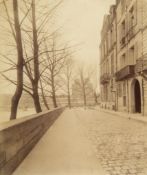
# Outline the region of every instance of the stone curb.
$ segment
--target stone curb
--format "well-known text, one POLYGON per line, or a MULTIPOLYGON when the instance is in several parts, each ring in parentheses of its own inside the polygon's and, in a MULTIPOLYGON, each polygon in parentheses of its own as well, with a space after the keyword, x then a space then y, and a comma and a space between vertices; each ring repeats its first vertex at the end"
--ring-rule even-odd
POLYGON ((121 117, 123 117, 129 120, 133 120, 143 123, 147 124, 147 116, 142 117, 142 116, 135 117, 131 116, 134 114, 129 114, 127 113, 121 114, 117 112, 113 111, 110 110, 110 111, 102 109, 102 108, 97 109, 101 112, 107 113, 113 115, 121 117))

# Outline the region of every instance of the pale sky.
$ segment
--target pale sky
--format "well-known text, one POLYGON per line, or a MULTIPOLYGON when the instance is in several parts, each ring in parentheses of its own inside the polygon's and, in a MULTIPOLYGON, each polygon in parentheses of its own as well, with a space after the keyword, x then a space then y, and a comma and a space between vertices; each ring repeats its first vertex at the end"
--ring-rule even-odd
POLYGON ((80 58, 77 59, 82 59, 85 61, 91 62, 92 60, 95 61, 99 59, 99 51, 100 37, 100 33, 103 21, 104 14, 108 13, 109 11, 110 5, 114 4, 116 0, 65 0, 65 2, 62 6, 61 10, 59 11, 58 18, 59 23, 63 24, 63 32, 66 39, 71 41, 71 40, 75 43, 81 43, 79 54, 77 57, 80 55, 80 58))
POLYGON ((97 86, 99 92, 99 56, 100 56, 99 52, 100 38, 101 38, 100 34, 103 22, 104 15, 108 13, 109 13, 110 5, 115 4, 115 0, 65 0, 65 2, 62 6, 62 7, 58 13, 58 21, 61 26, 63 25, 62 33, 66 39, 66 40, 70 41, 75 44, 79 43, 81 44, 78 49, 78 51, 75 56, 76 59, 87 64, 92 66, 96 65, 98 70, 97 77, 98 75, 98 83, 97 81, 98 87, 97 86))
MULTIPOLYGON (((64 0, 64 2, 57 12, 56 19, 57 19, 56 24, 58 26, 62 26, 62 36, 66 41, 70 41, 70 44, 80 44, 80 46, 78 46, 78 51, 75 55, 74 57, 78 60, 85 62, 88 64, 94 64, 98 66, 99 56, 100 33, 102 26, 103 18, 105 14, 109 12, 110 5, 114 4, 116 0, 64 0)), ((7 84, 2 82, 1 80, 0 87, 0 93, 10 93, 10 88, 6 88, 7 84)))

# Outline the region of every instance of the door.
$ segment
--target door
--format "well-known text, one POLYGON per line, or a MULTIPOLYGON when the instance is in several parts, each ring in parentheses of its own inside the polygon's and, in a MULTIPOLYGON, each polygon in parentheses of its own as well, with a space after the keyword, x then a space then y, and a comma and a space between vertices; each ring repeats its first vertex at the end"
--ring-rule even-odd
POLYGON ((140 85, 138 80, 135 81, 134 90, 135 104, 135 112, 137 113, 141 113, 141 94, 140 85))

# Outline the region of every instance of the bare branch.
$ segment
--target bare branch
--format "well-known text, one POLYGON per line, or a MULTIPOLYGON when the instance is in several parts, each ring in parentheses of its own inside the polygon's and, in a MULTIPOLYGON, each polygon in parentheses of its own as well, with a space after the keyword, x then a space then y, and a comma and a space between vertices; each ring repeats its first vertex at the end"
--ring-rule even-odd
POLYGON ((9 24, 12 32, 12 34, 16 42, 16 37, 15 33, 12 22, 11 23, 11 18, 9 14, 8 9, 6 4, 6 0, 3 0, 3 2, 5 9, 8 21, 9 24))

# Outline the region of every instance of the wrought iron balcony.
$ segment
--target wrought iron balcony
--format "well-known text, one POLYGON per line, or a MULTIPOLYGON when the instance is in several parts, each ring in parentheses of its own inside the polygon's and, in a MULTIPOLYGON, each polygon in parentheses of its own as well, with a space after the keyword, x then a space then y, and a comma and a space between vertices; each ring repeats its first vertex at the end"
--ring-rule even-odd
POLYGON ((110 75, 107 73, 103 74, 100 78, 100 80, 101 84, 105 84, 109 82, 110 79, 110 75))
POLYGON ((116 76, 116 81, 119 81, 130 77, 135 74, 135 66, 133 65, 127 65, 127 66, 123 68, 115 74, 116 76))
POLYGON ((147 72, 147 60, 143 60, 142 58, 137 60, 136 59, 135 72, 135 73, 146 72, 147 72))

